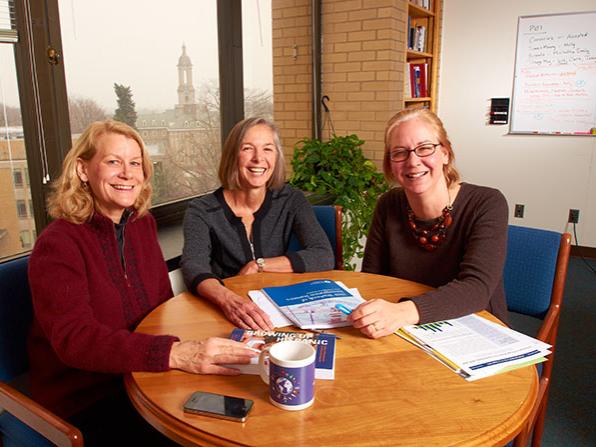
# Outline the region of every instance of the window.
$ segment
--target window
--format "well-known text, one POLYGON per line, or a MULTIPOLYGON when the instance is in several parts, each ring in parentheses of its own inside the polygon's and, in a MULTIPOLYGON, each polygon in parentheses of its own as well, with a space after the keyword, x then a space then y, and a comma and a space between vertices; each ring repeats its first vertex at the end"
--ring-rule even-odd
POLYGON ((13 171, 13 177, 14 187, 17 188, 22 188, 23 186, 23 175, 22 171, 18 170, 14 170, 16 171, 13 171))
POLYGON ((17 41, 17 37, 15 15, 13 0, 0 0, 0 43, 14 43, 17 41))
POLYGON ((272 29, 271 0, 242 0, 242 25, 244 89, 244 102, 245 116, 260 116, 272 120, 273 116, 273 70, 272 47, 272 29))
POLYGON ((27 249, 31 248, 32 244, 31 232, 27 230, 25 230, 20 232, 20 237, 21 245, 23 249, 27 249))
POLYGON ((19 218, 23 219, 28 217, 27 205, 25 200, 17 200, 16 203, 17 213, 19 218))
POLYGON ((20 110, 19 89, 17 81, 14 49, 17 36, 13 5, 12 1, 0 0, 0 211, 0 260, 18 255, 30 247, 32 243, 31 231, 34 227, 33 214, 28 212, 27 203, 31 201, 30 191, 23 186, 28 185, 26 148, 23 136, 23 125, 20 110), (28 245, 26 248, 22 241, 22 235, 25 230, 28 235, 28 245))
POLYGON ((98 119, 115 118, 137 127, 143 137, 153 161, 161 165, 160 175, 154 179, 155 190, 152 202, 157 205, 191 197, 213 190, 218 186, 217 170, 221 148, 219 118, 219 83, 216 0, 178 0, 173 7, 165 7, 161 0, 145 0, 141 9, 137 3, 118 0, 103 0, 99 2, 72 0, 59 0, 62 43, 64 54, 68 56, 65 67, 72 138, 74 140, 90 122, 98 119))
MULTIPOLYGON (((60 172, 62 160, 82 129, 90 120, 114 116, 117 107, 114 83, 122 86, 121 97, 134 100, 137 126, 142 132, 157 168, 153 213, 160 227, 180 223, 189 198, 218 186, 216 175, 221 145, 221 129, 228 130, 242 115, 243 96, 241 90, 233 87, 242 76, 243 64, 238 63, 238 33, 233 33, 241 13, 241 3, 237 0, 180 0, 168 8, 159 0, 146 0, 140 10, 135 2, 75 0, 0 0, 0 198, 3 211, 0 215, 0 261, 23 252, 20 232, 29 230, 33 245, 36 233, 50 223, 45 208, 48 185, 60 172), (15 169, 22 172, 23 188, 13 188, 15 169), (28 205, 17 209, 17 199, 28 205), (57 56, 49 60, 49 49, 57 56), (29 111, 21 120, 21 110, 29 111), (227 69, 219 73, 220 64, 227 69)), ((269 0, 257 0, 260 8, 270 8, 269 0)))

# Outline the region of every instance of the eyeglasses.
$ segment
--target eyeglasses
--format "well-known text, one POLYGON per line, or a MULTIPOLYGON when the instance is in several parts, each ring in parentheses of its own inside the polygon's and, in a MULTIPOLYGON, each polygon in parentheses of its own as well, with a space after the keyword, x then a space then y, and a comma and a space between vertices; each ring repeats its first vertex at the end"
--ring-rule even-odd
POLYGON ((403 162, 407 160, 412 152, 416 154, 419 158, 427 157, 434 154, 436 150, 437 146, 441 146, 441 143, 431 144, 433 143, 424 143, 412 149, 398 148, 394 149, 389 153, 389 157, 392 162, 403 162))

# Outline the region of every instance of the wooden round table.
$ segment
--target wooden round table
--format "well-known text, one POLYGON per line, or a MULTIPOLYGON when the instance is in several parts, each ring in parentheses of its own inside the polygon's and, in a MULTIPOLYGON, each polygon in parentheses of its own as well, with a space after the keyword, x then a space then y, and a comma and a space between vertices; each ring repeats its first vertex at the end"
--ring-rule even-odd
MULTIPOLYGON (((316 380, 314 405, 304 411, 290 412, 274 407, 268 400, 268 388, 257 375, 215 376, 195 375, 176 370, 162 373, 134 373, 125 377, 127 391, 135 407, 146 420, 163 433, 183 445, 219 446, 244 445, 275 446, 451 446, 502 446, 519 432, 530 413, 537 394, 538 382, 535 367, 529 367, 468 383, 417 348, 393 335, 377 340, 368 339, 352 327, 332 330, 342 338, 337 341, 335 380, 316 380), (256 403, 247 421, 240 423, 184 413, 183 404, 192 393, 199 390, 253 399, 256 403)), ((212 336, 228 337, 233 328, 217 307, 188 293, 183 293, 164 303, 148 315, 137 328, 137 332, 176 335, 182 339, 202 339, 212 336)), ((284 285, 314 279, 330 279, 341 281, 349 287, 357 287, 364 298, 385 298, 394 301, 401 297, 417 295, 430 288, 412 282, 378 275, 340 271, 301 274, 266 273, 228 278, 225 285, 242 296, 247 296, 247 291, 275 285, 284 285)))

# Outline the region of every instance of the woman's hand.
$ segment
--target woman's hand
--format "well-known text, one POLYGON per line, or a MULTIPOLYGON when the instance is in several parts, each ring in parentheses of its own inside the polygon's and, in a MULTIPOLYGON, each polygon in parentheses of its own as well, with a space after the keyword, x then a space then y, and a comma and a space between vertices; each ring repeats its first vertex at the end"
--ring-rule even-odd
POLYGON ((362 333, 371 338, 379 338, 393 333, 404 325, 417 324, 419 320, 419 314, 415 304, 411 301, 404 301, 397 303, 393 303, 380 299, 374 299, 364 303, 359 306, 349 315, 348 320, 352 323, 354 327, 360 329, 362 333))
POLYGON ((273 326, 267 314, 251 301, 244 299, 226 287, 217 280, 213 278, 209 278, 199 283, 196 290, 197 295, 206 298, 221 308, 227 319, 238 327, 243 329, 266 330, 272 330, 273 326))
POLYGON ((239 370, 222 366, 219 364, 244 364, 249 363, 251 358, 258 354, 249 348, 244 344, 236 341, 220 338, 213 337, 200 341, 193 340, 173 343, 170 353, 169 362, 169 367, 173 369, 179 369, 187 372, 201 374, 211 374, 236 375, 241 374, 239 370))
POLYGON ((230 291, 219 303, 221 308, 227 319, 238 327, 243 329, 266 330, 271 330, 274 328, 268 315, 263 311, 254 303, 241 297, 230 291))
POLYGON ((242 268, 238 273, 238 275, 244 275, 255 274, 259 272, 258 267, 258 266, 255 260, 251 260, 253 261, 250 261, 244 266, 242 268))

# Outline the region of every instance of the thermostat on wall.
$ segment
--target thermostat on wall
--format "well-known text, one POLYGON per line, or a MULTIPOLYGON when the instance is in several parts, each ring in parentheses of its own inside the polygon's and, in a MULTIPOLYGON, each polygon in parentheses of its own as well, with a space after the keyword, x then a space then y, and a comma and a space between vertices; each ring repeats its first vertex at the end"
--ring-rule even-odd
POLYGON ((489 124, 493 125, 504 124, 508 124, 509 112, 509 108, 510 98, 491 98, 491 102, 489 116, 489 124))

